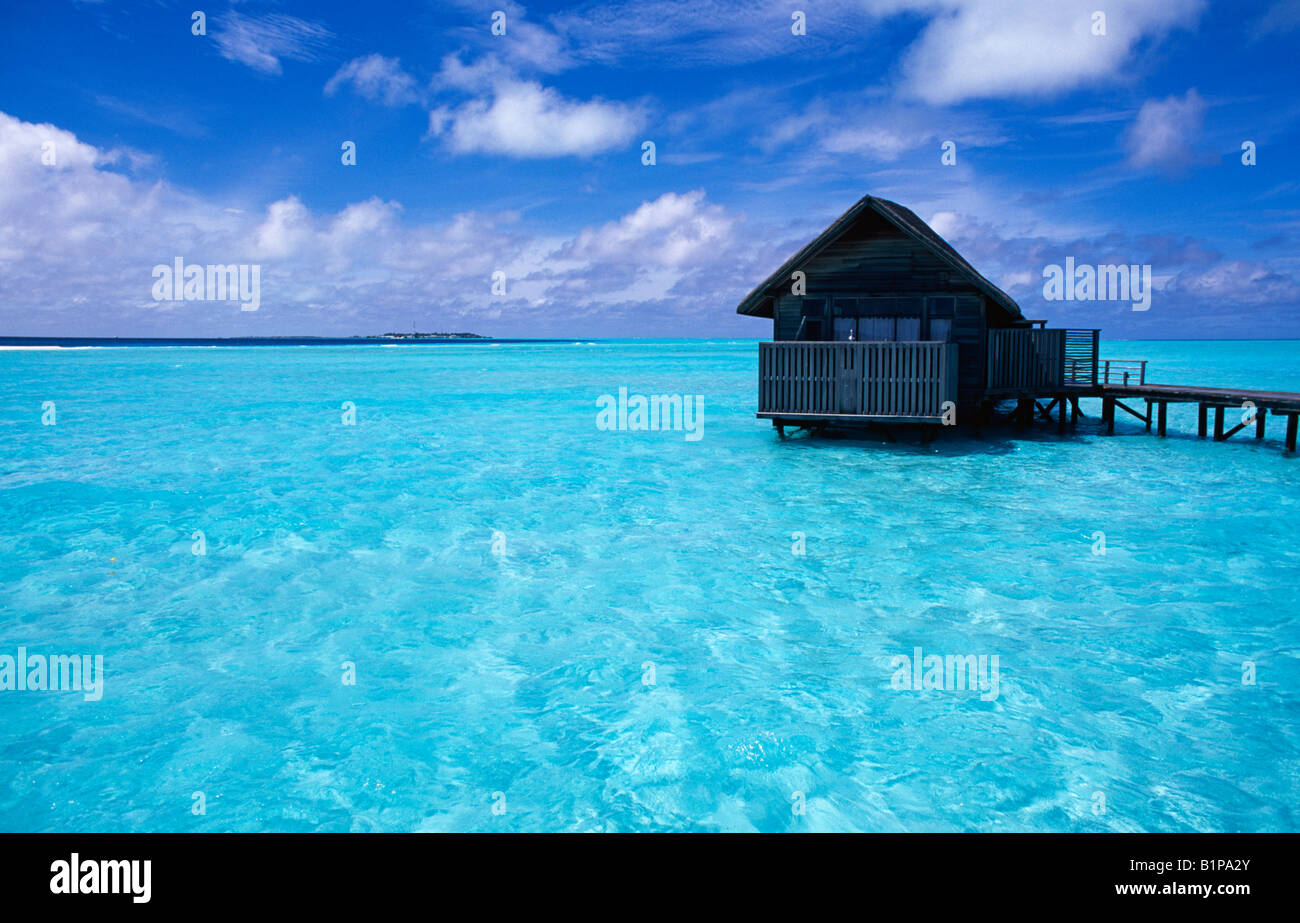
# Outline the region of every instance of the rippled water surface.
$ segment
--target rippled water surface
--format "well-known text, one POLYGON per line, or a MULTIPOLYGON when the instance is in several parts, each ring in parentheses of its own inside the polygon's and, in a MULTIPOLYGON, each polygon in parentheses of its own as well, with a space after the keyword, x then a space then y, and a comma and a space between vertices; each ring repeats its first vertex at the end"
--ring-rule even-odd
MULTIPOLYGON (((1077 431, 947 433, 925 448, 914 439, 779 439, 755 417, 757 348, 754 342, 669 341, 550 345, 383 347, 134 348, 0 352, 0 654, 102 654, 103 700, 63 691, 0 691, 0 830, 1296 830, 1300 798, 1300 461, 1280 451, 1281 420, 1262 444, 1238 434, 1227 445, 1195 440, 1194 410, 1173 409, 1165 441, 1121 413, 1114 438, 1097 433, 1095 403, 1077 431), (704 436, 598 431, 595 398, 619 390, 703 395, 704 436), (999 693, 894 689, 895 656, 924 653, 998 655, 999 693), (44 401, 54 401, 56 425, 41 425, 44 401), (355 426, 342 424, 344 401, 356 405, 355 426)), ((1103 355, 1151 359, 1150 380, 1300 389, 1300 343, 1107 343, 1103 355)))

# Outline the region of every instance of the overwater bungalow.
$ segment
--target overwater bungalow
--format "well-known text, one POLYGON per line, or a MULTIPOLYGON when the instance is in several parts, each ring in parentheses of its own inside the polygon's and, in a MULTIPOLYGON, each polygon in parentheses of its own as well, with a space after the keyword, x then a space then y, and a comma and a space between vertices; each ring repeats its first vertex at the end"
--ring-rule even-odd
POLYGON ((1025 317, 1014 300, 976 270, 958 252, 909 209, 890 201, 866 195, 746 296, 737 309, 739 314, 773 319, 773 341, 760 344, 759 416, 781 427, 977 421, 998 400, 1044 397, 1070 402, 1076 389, 1097 385, 1099 331, 1092 329, 1053 329, 1025 317))
POLYGON ((1207 437, 1209 412, 1214 414, 1214 439, 1222 442, 1250 425, 1262 440, 1269 414, 1286 419, 1285 449, 1295 453, 1300 422, 1300 394, 1248 389, 1148 384, 1145 360, 1099 359, 1099 329, 1048 328, 1045 321, 1026 318, 1014 300, 981 274, 911 210, 890 201, 866 195, 746 296, 736 312, 772 320, 773 340, 760 343, 758 417, 771 420, 782 436, 788 426, 819 432, 830 426, 861 427, 892 423, 951 424, 968 421, 977 428, 1000 402, 1015 401, 1015 417, 1022 425, 1056 410, 1060 431, 1080 417, 1079 398, 1100 398, 1105 431, 1113 433, 1117 408, 1165 434, 1168 403, 1198 403, 1198 436, 1207 437), (1228 428, 1224 416, 1228 411, 1243 411, 1240 424, 1228 428), (1125 402, 1146 401, 1143 413, 1125 402))

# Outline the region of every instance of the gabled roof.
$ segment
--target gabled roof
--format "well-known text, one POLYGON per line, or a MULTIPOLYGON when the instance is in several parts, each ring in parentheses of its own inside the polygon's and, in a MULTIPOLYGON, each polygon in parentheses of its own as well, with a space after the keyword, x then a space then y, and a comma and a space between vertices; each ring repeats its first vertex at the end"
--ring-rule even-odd
POLYGON ((749 294, 738 306, 737 313, 754 316, 773 317, 773 306, 769 291, 779 284, 788 284, 792 274, 848 231, 866 210, 873 210, 906 235, 924 246, 954 271, 966 279, 1009 314, 1013 321, 1024 320, 1019 307, 1013 299, 974 269, 956 250, 910 210, 896 203, 871 196, 864 196, 815 239, 799 251, 749 294))

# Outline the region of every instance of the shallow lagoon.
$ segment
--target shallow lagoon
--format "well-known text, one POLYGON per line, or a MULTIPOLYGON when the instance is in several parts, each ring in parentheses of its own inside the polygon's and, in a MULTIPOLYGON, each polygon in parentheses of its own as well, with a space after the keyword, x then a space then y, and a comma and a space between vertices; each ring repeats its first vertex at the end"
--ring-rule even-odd
MULTIPOLYGON (((777 438, 755 417, 757 348, 753 341, 635 341, 586 344, 112 349, 0 352, 0 651, 104 655, 104 698, 91 703, 75 692, 0 691, 0 830, 1296 830, 1300 795, 1300 459, 1283 457, 1278 420, 1265 443, 1196 441, 1194 409, 1172 407, 1166 441, 1120 413, 1114 438, 1098 434, 1096 401, 1077 431, 946 433, 936 442, 777 438), (597 397, 619 391, 704 396, 703 437, 597 429, 597 397), (999 693, 894 689, 892 660, 919 647, 929 653, 999 655, 999 693), (42 426, 42 402, 55 401, 57 425, 42 426), (356 405, 355 426, 342 424, 344 401, 356 405)), ((1300 390, 1298 343, 1104 343, 1102 356, 1149 359, 1148 380, 1300 390)))

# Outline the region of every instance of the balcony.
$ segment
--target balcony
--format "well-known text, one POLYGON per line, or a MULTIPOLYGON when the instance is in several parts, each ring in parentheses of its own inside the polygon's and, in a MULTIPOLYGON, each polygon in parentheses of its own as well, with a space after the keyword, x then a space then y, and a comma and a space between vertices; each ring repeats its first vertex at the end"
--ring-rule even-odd
POLYGON ((1084 329, 1005 328, 987 330, 986 393, 992 396, 1017 394, 1026 395, 1050 394, 1065 391, 1094 389, 1098 382, 1099 331, 1084 329))
POLYGON ((781 341, 760 343, 759 417, 778 420, 863 421, 942 423, 945 402, 957 402, 958 346, 951 342, 815 342, 781 341))

